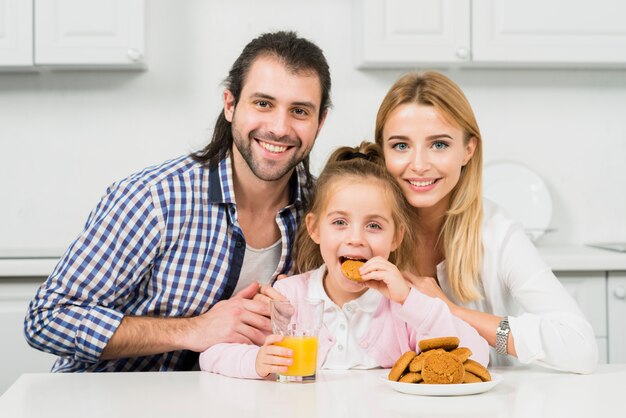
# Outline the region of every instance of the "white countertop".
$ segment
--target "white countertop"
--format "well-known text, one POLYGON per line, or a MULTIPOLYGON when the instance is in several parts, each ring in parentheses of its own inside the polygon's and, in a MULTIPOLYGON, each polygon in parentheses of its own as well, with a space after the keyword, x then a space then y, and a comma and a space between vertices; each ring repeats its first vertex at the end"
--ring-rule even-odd
POLYGON ((0 416, 16 418, 41 417, 98 417, 135 418, 144 416, 153 418, 192 417, 321 417, 326 418, 366 417, 386 418, 416 416, 495 417, 533 417, 568 418, 602 416, 614 416, 623 412, 624 383, 626 379, 626 364, 614 365, 601 365, 593 375, 578 375, 535 368, 495 368, 491 370, 502 375, 504 380, 489 391, 481 394, 450 397, 432 397, 402 394, 391 389, 382 379, 386 372, 382 370, 356 371, 322 371, 314 384, 283 384, 270 381, 235 379, 204 372, 35 374, 23 374, 0 398, 0 416))

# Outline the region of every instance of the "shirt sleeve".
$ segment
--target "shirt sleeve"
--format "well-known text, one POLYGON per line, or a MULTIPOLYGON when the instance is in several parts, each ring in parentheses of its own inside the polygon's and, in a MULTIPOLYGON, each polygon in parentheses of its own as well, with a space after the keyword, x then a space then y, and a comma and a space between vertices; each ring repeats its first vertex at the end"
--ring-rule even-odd
POLYGON ((590 373, 596 368, 598 360, 598 350, 593 329, 575 301, 544 262, 538 252, 521 227, 513 226, 501 247, 499 276, 504 278, 511 294, 521 308, 521 312, 509 317, 510 331, 513 336, 518 359, 522 363, 535 363, 554 369, 579 373, 590 373))
POLYGON ((460 346, 469 348, 472 352, 471 358, 485 366, 489 364, 489 346, 486 340, 472 327, 468 323, 453 315, 446 304, 440 299, 430 297, 421 293, 416 288, 411 288, 409 295, 399 311, 400 317, 409 324, 412 329, 410 337, 410 347, 417 347, 419 341, 423 339, 451 336, 457 336, 460 341, 460 346))
POLYGON ((201 370, 220 374, 231 377, 253 379, 263 379, 256 373, 256 360, 260 347, 254 345, 230 343, 221 343, 212 346, 200 354, 199 363, 201 370))
POLYGON ((83 231, 60 260, 52 274, 41 286, 29 306, 24 325, 26 338, 31 346, 59 356, 69 356, 78 361, 93 363, 97 362, 103 350, 121 322, 134 290, 149 271, 158 251, 160 239, 159 217, 155 213, 151 192, 145 185, 121 182, 111 187, 91 214, 83 231))

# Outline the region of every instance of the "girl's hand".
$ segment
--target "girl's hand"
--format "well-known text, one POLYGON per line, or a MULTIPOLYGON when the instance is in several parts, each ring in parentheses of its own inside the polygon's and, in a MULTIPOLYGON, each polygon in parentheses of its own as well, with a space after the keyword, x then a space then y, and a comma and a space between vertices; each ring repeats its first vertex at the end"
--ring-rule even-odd
POLYGON ((444 293, 436 280, 432 277, 417 276, 409 272, 402 272, 403 275, 409 285, 424 294, 431 297, 440 299, 444 301, 452 311, 456 306, 444 293))
POLYGON ((382 293, 385 297, 398 303, 403 304, 408 296, 410 289, 409 283, 404 278, 396 266, 384 258, 378 256, 369 260, 360 268, 360 272, 363 279, 363 284, 368 287, 375 289, 382 293))
POLYGON ((267 377, 271 373, 285 373, 290 365, 293 363, 293 351, 290 349, 272 344, 282 341, 283 337, 279 335, 271 334, 267 336, 263 345, 258 352, 255 365, 256 371, 259 376, 263 378, 267 377))

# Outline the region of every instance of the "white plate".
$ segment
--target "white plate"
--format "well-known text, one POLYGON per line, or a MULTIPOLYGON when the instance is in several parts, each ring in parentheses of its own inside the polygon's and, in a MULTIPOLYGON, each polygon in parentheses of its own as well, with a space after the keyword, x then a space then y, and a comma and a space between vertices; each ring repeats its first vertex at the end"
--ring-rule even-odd
POLYGON ((469 395, 481 393, 488 391, 500 383, 504 379, 500 374, 490 373, 493 381, 478 383, 456 384, 417 384, 396 382, 388 380, 385 376, 380 378, 389 386, 394 390, 406 394, 428 396, 452 396, 469 395))
POLYGON ((533 241, 537 239, 548 231, 552 215, 552 200, 548 188, 540 176, 526 166, 517 163, 507 162, 502 162, 486 165, 483 172, 483 196, 504 208, 513 219, 520 222, 533 241))

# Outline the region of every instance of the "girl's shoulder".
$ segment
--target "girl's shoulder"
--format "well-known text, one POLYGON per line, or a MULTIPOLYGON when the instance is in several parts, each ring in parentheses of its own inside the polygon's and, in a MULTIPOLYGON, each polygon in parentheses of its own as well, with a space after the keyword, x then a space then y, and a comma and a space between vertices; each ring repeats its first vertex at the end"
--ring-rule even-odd
POLYGON ((319 274, 320 269, 316 269, 282 279, 276 281, 273 286, 281 294, 289 299, 307 298, 306 297, 308 290, 308 283, 311 278, 319 274))

